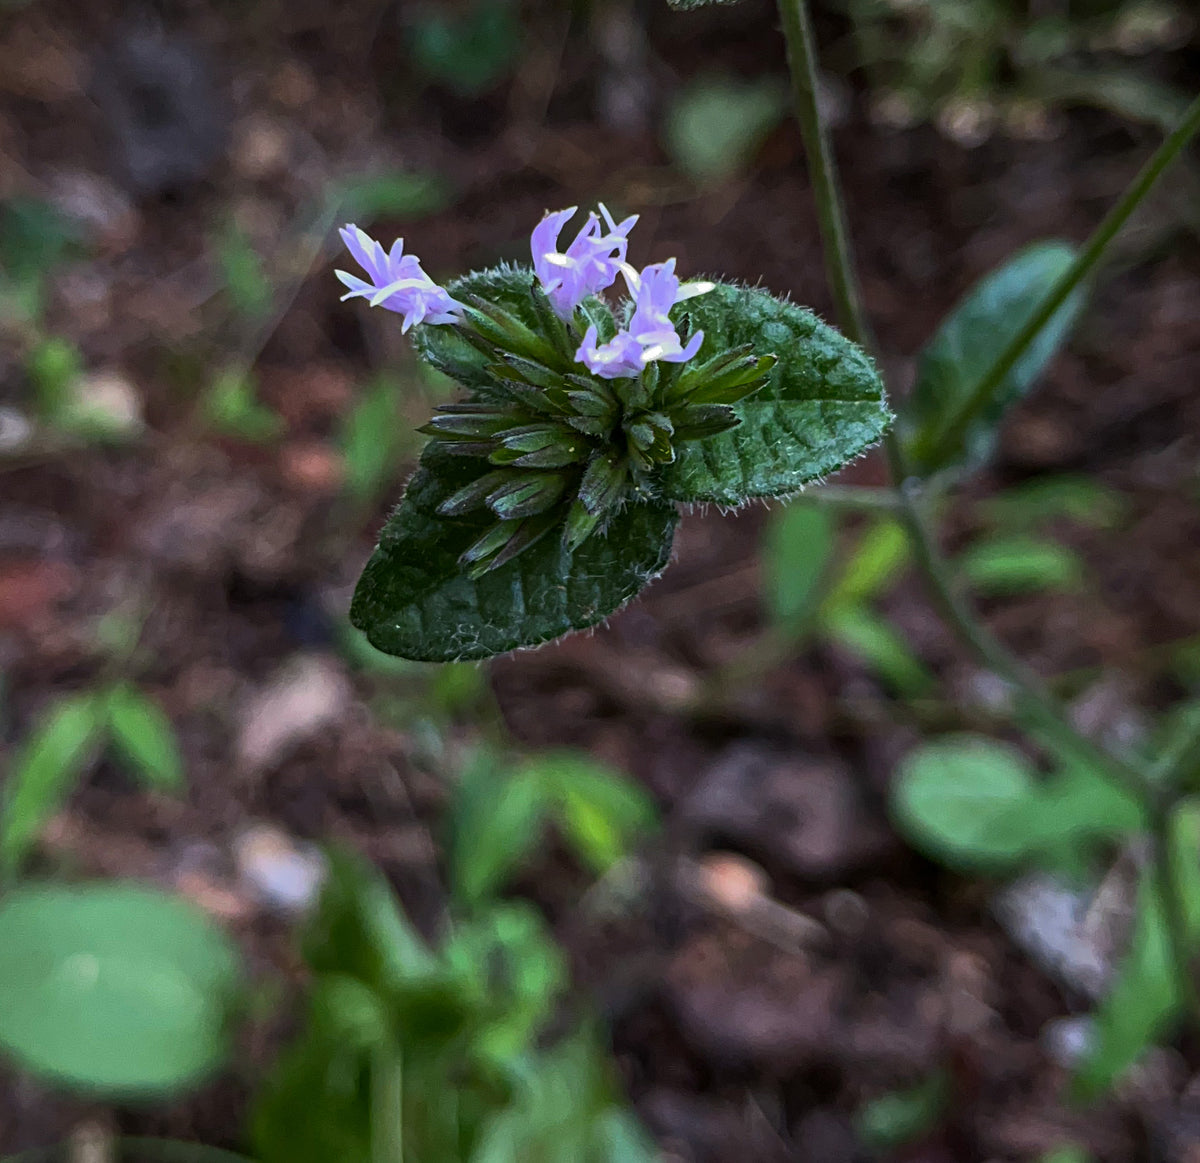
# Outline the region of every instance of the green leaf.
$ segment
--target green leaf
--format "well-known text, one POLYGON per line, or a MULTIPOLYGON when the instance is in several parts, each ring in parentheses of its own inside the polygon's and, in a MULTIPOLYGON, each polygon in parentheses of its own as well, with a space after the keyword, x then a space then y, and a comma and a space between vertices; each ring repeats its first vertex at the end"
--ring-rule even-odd
POLYGON ((513 772, 502 769, 491 756, 483 755, 466 766, 452 808, 450 856, 451 877, 455 895, 466 903, 476 904, 499 890, 511 874, 526 858, 537 842, 548 804, 540 779, 521 771, 513 772))
POLYGON ((388 1016, 379 998, 359 982, 335 975, 318 979, 311 998, 307 1027, 301 1037, 286 1049, 264 1081, 251 1114, 251 1136, 258 1163, 371 1163, 371 1089, 372 1049, 388 1037, 388 1016))
POLYGON ((98 884, 30 887, 9 894, 0 905, 0 1043, 28 1069, 77 1087, 114 1094, 168 1094, 192 1085, 219 1066, 227 1054, 229 1021, 240 982, 238 958, 229 940, 205 916, 185 901, 133 885, 98 884))
POLYGON ((1050 241, 1028 246, 977 284, 943 322, 919 355, 916 384, 904 411, 903 436, 912 469, 922 475, 962 462, 973 468, 987 459, 994 441, 994 431, 1006 409, 1032 387, 1065 342, 1083 310, 1085 295, 1081 288, 1072 293, 1017 362, 984 409, 953 448, 944 446, 944 438, 956 414, 1006 347, 1035 312, 1076 257, 1074 249, 1066 243, 1050 241))
POLYGON ((734 176, 751 160, 765 139, 784 117, 787 107, 786 88, 773 78, 744 81, 729 77, 715 76, 692 81, 674 97, 666 115, 664 134, 667 150, 682 170, 699 183, 714 182, 734 176))
POLYGON ((314 972, 349 976, 384 994, 429 973, 435 964, 433 953, 400 911, 390 886, 376 869, 351 853, 336 851, 329 854, 329 870, 317 910, 305 930, 303 940, 305 960, 314 972))
POLYGON ((447 179, 437 173, 420 171, 397 171, 392 173, 363 176, 346 181, 333 195, 339 217, 365 226, 380 218, 414 220, 433 214, 452 204, 454 196, 453 188, 447 179))
POLYGON ((865 606, 836 605, 823 608, 820 614, 820 627, 828 636, 872 668, 899 693, 909 698, 924 696, 936 684, 933 676, 919 659, 914 655, 902 636, 882 617, 865 606))
POLYGON ((1090 477, 1070 474, 1055 474, 1037 478, 1006 488, 1000 493, 980 502, 978 508, 983 517, 1001 529, 1023 531, 1040 528, 1055 520, 1064 519, 1090 528, 1105 529, 1114 528, 1126 518, 1129 506, 1122 494, 1090 477))
POLYGON ((114 747, 142 782, 152 789, 176 792, 184 787, 184 766, 172 723, 157 704, 128 683, 111 688, 105 700, 108 723, 114 747))
POLYGON ((521 769, 528 776, 539 780, 555 803, 555 818, 564 840, 596 874, 601 875, 629 854, 635 843, 653 827, 656 817, 653 804, 643 789, 621 773, 595 761, 581 753, 562 751, 539 756, 521 769))
POLYGON ((910 556, 910 540, 902 525, 890 517, 881 517, 872 522, 861 535, 850 558, 825 596, 823 604, 826 609, 864 605, 887 591, 897 578, 910 556))
POLYGON ((203 401, 203 409, 207 419, 217 431, 230 434, 251 442, 268 442, 279 436, 283 428, 283 423, 279 415, 258 400, 255 381, 251 372, 244 368, 231 367, 218 371, 203 401))
POLYGON ((437 506, 479 473, 466 458, 447 457, 433 445, 428 446, 400 505, 383 530, 378 547, 357 584, 350 619, 380 651, 422 661, 449 661, 485 657, 547 642, 568 632, 597 624, 628 602, 667 565, 677 516, 674 506, 650 502, 631 502, 612 519, 605 534, 594 534, 572 554, 554 531, 505 564, 474 580, 464 575, 459 556, 495 522, 487 511, 450 520, 437 516, 437 506))
POLYGON ((707 359, 721 351, 749 344, 756 356, 777 355, 765 386, 752 396, 732 406, 741 424, 716 436, 682 445, 676 462, 664 468, 657 484, 665 498, 685 503, 741 504, 750 498, 787 495, 845 465, 880 439, 890 420, 879 377, 867 354, 809 311, 757 289, 718 283, 715 288, 676 307, 673 316, 677 321, 687 314, 693 328, 706 333, 698 360, 707 359))
POLYGON ((1033 537, 1015 535, 986 539, 968 548, 960 557, 959 563, 973 590, 982 596, 1005 596, 1041 591, 1069 592, 1078 590, 1083 584, 1085 568, 1079 556, 1068 547, 1033 537))
POLYGON ((860 1108, 854 1119, 855 1129, 860 1139, 875 1152, 891 1153, 932 1131, 945 1110, 950 1096, 948 1077, 941 1071, 937 1071, 909 1089, 889 1093, 869 1101, 860 1108))
POLYGON ((515 0, 475 0, 467 6, 448 12, 433 8, 420 12, 413 18, 410 28, 411 48, 414 62, 419 70, 463 97, 474 97, 486 92, 506 76, 515 64, 521 49, 521 25, 515 0))
POLYGON ((481 996, 486 995, 482 1019, 472 1033, 469 1053, 474 1058, 486 1060, 503 1068, 517 1056, 531 1049, 534 1038, 543 1031, 553 1017, 554 1002, 568 980, 564 954, 551 935, 543 917, 526 902, 495 903, 473 921, 455 928, 442 953, 450 973, 465 981, 475 979, 481 996))
POLYGON ((792 635, 802 628, 820 600, 820 582, 825 575, 833 547, 835 523, 828 510, 819 505, 793 503, 773 515, 766 532, 763 559, 765 597, 772 621, 782 632, 792 635))
POLYGON ((244 232, 236 224, 230 223, 222 233, 217 246, 217 256, 226 290, 235 309, 239 314, 251 320, 261 320, 270 310, 273 299, 273 288, 263 269, 262 261, 244 232))
POLYGON ((402 443, 399 410, 400 389, 396 379, 382 374, 371 384, 344 422, 340 440, 345 466, 345 490, 356 501, 364 503, 374 500, 387 484, 395 469, 402 443))
POLYGON ((1029 764, 1018 751, 979 736, 959 735, 920 745, 903 760, 891 790, 891 811, 898 828, 919 848, 949 864, 970 869, 999 869, 1008 867, 1025 855, 1038 841, 1030 822, 1041 803, 1029 764))
POLYGON ((62 806, 85 771, 99 746, 99 736, 102 726, 102 709, 94 695, 82 694, 63 699, 52 707, 15 759, 5 784, 4 810, 0 822, 0 875, 7 879, 15 874, 33 846, 46 823, 62 806))
POLYGON ((1130 949, 1122 962, 1116 980, 1095 1017, 1093 1050, 1075 1073, 1074 1088, 1079 1097, 1091 1101, 1106 1093, 1117 1079, 1140 1057, 1145 1048, 1166 1030, 1179 1008, 1179 992, 1174 973, 1167 928, 1161 900, 1148 873, 1142 880, 1130 949))

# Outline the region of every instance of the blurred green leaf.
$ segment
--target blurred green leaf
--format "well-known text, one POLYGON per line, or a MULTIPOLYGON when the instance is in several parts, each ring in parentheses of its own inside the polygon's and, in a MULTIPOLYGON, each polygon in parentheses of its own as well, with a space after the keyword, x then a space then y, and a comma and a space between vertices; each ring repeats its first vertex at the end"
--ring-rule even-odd
POLYGON ((488 999, 481 1007, 482 1020, 470 1038, 470 1054, 505 1068, 515 1056, 528 1052, 553 1015, 555 1000, 569 980, 565 958, 539 913, 525 902, 506 902, 489 907, 475 919, 457 927, 444 945, 443 958, 458 979, 477 979, 479 995, 488 999))
POLYGON ((435 667, 430 683, 430 698, 442 714, 452 715, 464 712, 477 705, 489 692, 488 669, 482 664, 471 662, 442 664, 435 667))
POLYGON ((974 468, 990 455, 996 428, 1008 407, 1032 388, 1066 340, 1084 308, 1084 290, 1075 290, 1026 350, 956 447, 942 447, 953 419, 1004 350, 1038 308, 1076 257, 1074 248, 1062 242, 1042 242, 1028 246, 978 283, 944 321, 919 355, 916 384, 903 413, 903 435, 913 471, 926 475, 961 461, 974 468))
POLYGON ((454 199, 454 191, 448 180, 435 172, 397 171, 392 173, 365 176, 346 180, 334 193, 339 216, 365 227, 379 218, 414 220, 431 215, 451 205, 454 199))
POLYGON ((1039 1163, 1091 1163, 1092 1157, 1088 1151, 1079 1145, 1069 1144, 1057 1147, 1040 1157, 1039 1163))
POLYGON ((433 953, 400 910, 390 886, 378 871, 353 854, 335 850, 329 854, 329 869, 317 910, 304 931, 302 944, 306 960, 315 973, 349 975, 384 995, 432 971, 436 963, 433 953))
POLYGON ((256 321, 264 318, 270 311, 274 296, 272 285, 265 272, 261 258, 252 246, 246 234, 236 224, 230 223, 219 237, 217 244, 217 258, 225 288, 236 311, 245 318, 256 321))
POLYGON ((472 0, 466 7, 451 11, 436 7, 423 8, 414 15, 410 27, 410 45, 413 61, 419 70, 460 96, 475 97, 489 90, 513 70, 521 49, 521 27, 517 7, 513 0, 472 0))
POLYGON ((544 753, 526 761, 518 770, 520 775, 536 783, 541 790, 566 843, 593 872, 601 876, 617 862, 627 856, 639 839, 654 827, 656 816, 653 804, 643 789, 626 776, 590 758, 584 753, 564 750, 544 753))
POLYGON ((936 1071, 911 1088, 892 1092, 869 1101, 860 1108, 854 1119, 855 1130, 864 1144, 875 1152, 892 1152, 930 1133, 945 1112, 949 1098, 949 1080, 943 1071, 936 1071))
POLYGON ((209 423, 219 432, 232 435, 251 442, 268 442, 277 438, 283 431, 283 421, 273 410, 259 402, 253 375, 248 370, 231 367, 218 371, 204 400, 204 410, 209 423))
POLYGON ((1179 1007, 1178 987, 1174 976, 1168 934, 1161 900, 1149 874, 1143 878, 1130 948, 1120 965, 1117 977, 1096 1015, 1092 1051, 1075 1073, 1074 1087, 1079 1098, 1091 1101, 1106 1093, 1117 1080, 1136 1061, 1148 1045, 1167 1030, 1179 1007))
POLYGON ((980 541, 969 547, 960 557, 959 564, 972 589, 981 596, 1006 596, 1041 591, 1076 591, 1083 585, 1086 567, 1080 557, 1068 547, 1025 535, 1013 535, 980 541))
POLYGON ((157 703, 128 683, 112 687, 105 699, 107 718, 113 746, 141 781, 151 789, 178 792, 184 787, 184 766, 173 725, 157 703))
POLYGON ((909 538, 899 522, 888 516, 876 520, 862 533, 849 560, 827 592, 823 601, 823 610, 864 605, 890 588, 908 561, 910 552, 909 538))
POLYGON ((50 335, 37 342, 27 356, 26 370, 35 390, 37 409, 43 419, 52 423, 69 409, 75 397, 74 386, 83 373, 85 367, 82 353, 70 339, 50 335))
POLYGON ((935 685, 934 677, 887 620, 864 606, 840 605, 821 611, 820 626, 824 633, 875 671, 899 693, 907 697, 921 697, 935 685))
POLYGON ((359 503, 372 502, 389 483, 396 469, 402 446, 403 425, 399 414, 400 384, 394 377, 383 373, 371 384, 345 420, 340 440, 345 466, 345 487, 348 494, 359 503))
POLYGON ((565 841, 594 873, 602 875, 631 852, 635 844, 655 827, 656 815, 653 804, 643 789, 626 776, 610 769, 581 754, 563 752, 544 757, 538 761, 543 777, 554 788, 557 800, 556 821, 565 841))
POLYGON ((15 282, 39 280, 68 255, 73 245, 79 242, 79 229, 51 204, 33 199, 14 199, 0 206, 0 270, 15 282))
POLYGON ((318 979, 310 1001, 307 1027, 301 1037, 288 1047, 267 1076, 257 1096, 251 1114, 251 1138, 258 1163, 374 1163, 371 1147, 371 1049, 388 1035, 388 1018, 379 999, 363 983, 335 975, 318 979))
POLYGON ((1009 531, 1024 531, 1036 529, 1056 520, 1065 519, 1084 526, 1103 529, 1116 527, 1128 513, 1128 503, 1121 494, 1091 477, 1066 474, 1057 474, 1033 479, 1005 489, 1001 492, 980 502, 977 509, 985 519, 1000 528, 1009 531))
POLYGON ((764 588, 771 619, 777 628, 790 635, 800 631, 820 601, 820 585, 833 550, 835 523, 829 511, 819 505, 798 502, 790 504, 773 514, 767 529, 763 554, 764 588))
POLYGON ((489 753, 480 753, 465 767, 452 807, 450 856, 451 878, 455 896, 472 905, 498 892, 512 873, 525 860, 537 842, 549 805, 544 784, 537 772, 505 770, 489 753))
POLYGON ((891 813, 898 828, 920 849, 953 866, 971 869, 999 869, 1008 867, 1025 855, 1038 841, 1029 823, 1041 803, 1031 768, 1023 755, 1009 747, 980 736, 955 735, 919 745, 901 763, 891 790, 891 813))
POLYGON ((30 1070, 77 1088, 116 1094, 171 1094, 193 1085, 223 1062, 228 1049, 229 1020, 240 983, 238 956, 228 939, 198 910, 182 900, 140 886, 105 884, 22 888, 0 902, 0 1043, 30 1070))
POLYGON ((693 180, 704 183, 719 181, 733 176, 745 168, 771 131, 783 120, 787 109, 787 89, 774 78, 744 81, 729 77, 697 78, 675 95, 666 115, 664 133, 667 150, 677 165, 693 180))
POLYGON ((92 694, 80 694, 65 698, 53 705, 15 758, 5 783, 3 812, 0 818, 0 872, 6 880, 14 875, 32 848, 45 824, 60 809, 87 768, 99 747, 103 720, 101 704, 92 694))

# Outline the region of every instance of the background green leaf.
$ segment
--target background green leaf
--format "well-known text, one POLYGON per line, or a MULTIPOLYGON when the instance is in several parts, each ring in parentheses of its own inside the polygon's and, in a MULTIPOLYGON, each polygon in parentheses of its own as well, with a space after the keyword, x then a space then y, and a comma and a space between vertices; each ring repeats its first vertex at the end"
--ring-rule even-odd
POLYGON ((0 1043, 29 1069, 73 1085, 108 1093, 131 1094, 171 1093, 191 1085, 216 1068, 227 1054, 229 1018, 240 980, 238 958, 229 940, 202 913, 186 902, 146 888, 118 883, 24 888, 8 895, 0 905, 0 1043))
POLYGON ((105 699, 105 707, 113 746, 141 781, 150 788, 175 792, 184 786, 184 767, 173 725, 158 704, 129 684, 121 684, 111 689, 105 699))
POLYGON ((749 162, 765 139, 787 113, 787 89, 773 77, 747 81, 731 77, 716 76, 695 79, 674 96, 665 118, 664 135, 668 151, 681 169, 697 182, 713 182, 734 176, 749 162))
POLYGON ((485 657, 546 642, 569 632, 597 624, 629 601, 666 566, 678 517, 673 505, 632 502, 613 518, 606 533, 594 535, 572 554, 553 531, 512 561, 474 581, 466 576, 457 558, 494 520, 488 512, 450 520, 436 514, 437 503, 478 476, 478 466, 464 458, 447 457, 432 445, 427 448, 399 506, 383 530, 378 547, 357 584, 350 619, 381 651, 423 661, 448 661, 485 657))
POLYGON ((917 846, 949 864, 961 867, 986 869, 1007 866, 1025 854, 1037 840, 1028 821, 1038 802, 1038 790, 1028 761, 1016 750, 980 736, 958 735, 919 745, 901 764, 892 789, 891 808, 896 825, 917 846))
POLYGON ((1051 541, 1022 535, 987 538, 969 547, 960 557, 959 563, 972 589, 981 596, 1004 596, 1040 591, 1072 591, 1080 589, 1086 571, 1082 560, 1072 549, 1051 541))
POLYGON ((465 902, 476 903, 497 892, 535 845, 548 807, 543 784, 536 773, 507 771, 489 757, 478 758, 465 769, 455 798, 451 826, 450 862, 452 883, 456 896, 465 902))
POLYGON ((1082 311, 1086 296, 1081 288, 1071 294, 1025 352, 955 447, 941 447, 942 435, 954 415, 1022 326, 1028 321, 1075 258, 1075 250, 1066 243, 1051 241, 1030 245, 980 281, 942 323, 919 355, 916 384, 904 410, 904 438, 911 467, 923 475, 962 461, 972 468, 987 458, 994 442, 994 431, 1006 409, 1030 389, 1065 342, 1082 311))
POLYGON ((53 706, 18 754, 6 779, 3 812, 0 816, 0 871, 6 879, 13 875, 28 854, 45 824, 62 806, 98 749, 102 720, 101 707, 93 694, 82 694, 65 698, 53 706))
POLYGON ((763 551, 764 592, 771 620, 783 633, 792 634, 802 628, 820 600, 820 583, 826 572, 833 548, 835 523, 828 509, 819 505, 795 502, 774 514, 767 529, 763 551))
POLYGON ((758 355, 774 354, 779 358, 764 388, 733 407, 742 424, 717 436, 682 445, 676 462, 664 468, 659 484, 665 498, 685 503, 706 502, 736 506, 751 498, 786 495, 848 463, 880 439, 890 420, 881 382, 868 355, 808 310, 778 299, 761 290, 720 283, 711 291, 678 305, 672 313, 676 322, 687 314, 693 329, 703 329, 706 335, 698 359, 748 343, 758 355))

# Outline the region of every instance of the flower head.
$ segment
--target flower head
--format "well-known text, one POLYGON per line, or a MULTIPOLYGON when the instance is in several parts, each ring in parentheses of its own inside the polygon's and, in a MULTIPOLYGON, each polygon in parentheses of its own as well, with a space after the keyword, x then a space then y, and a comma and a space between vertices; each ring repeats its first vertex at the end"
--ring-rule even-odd
POLYGON ((369 281, 341 270, 335 272, 340 281, 349 288, 342 300, 358 297, 368 298, 371 305, 403 314, 402 332, 421 322, 440 324, 458 322, 463 306, 425 273, 417 256, 403 254, 403 239, 397 239, 389 252, 357 226, 349 224, 338 232, 352 255, 367 273, 369 281))
POLYGON ((696 331, 684 346, 669 316, 670 310, 678 303, 712 289, 712 283, 699 282, 681 284, 674 272, 675 259, 647 266, 640 273, 627 264, 622 264, 621 269, 633 297, 634 309, 627 328, 622 330, 607 344, 597 345, 595 327, 589 329, 574 358, 603 379, 638 375, 645 366, 653 361, 684 362, 696 356, 703 341, 704 331, 696 331))
POLYGON ((531 234, 531 248, 535 272, 556 313, 563 319, 569 319, 576 307, 587 297, 605 290, 614 282, 626 255, 629 232, 637 220, 636 214, 617 224, 602 203, 600 209, 605 223, 594 213, 589 214, 587 222, 564 253, 558 250, 558 238, 567 221, 576 213, 577 207, 547 213, 531 234))

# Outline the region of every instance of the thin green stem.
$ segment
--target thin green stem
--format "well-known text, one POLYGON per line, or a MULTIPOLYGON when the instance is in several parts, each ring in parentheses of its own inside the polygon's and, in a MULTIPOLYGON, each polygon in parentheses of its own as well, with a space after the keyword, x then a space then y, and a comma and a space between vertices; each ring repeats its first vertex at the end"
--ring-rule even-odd
POLYGON ((828 278, 840 324, 849 338, 863 346, 872 346, 869 328, 854 270, 834 155, 819 104, 815 38, 805 0, 777 0, 786 42, 796 115, 801 131, 814 192, 828 278))
POLYGON ((949 415, 920 451, 923 463, 937 463, 946 450, 956 447, 966 429, 995 395, 997 389, 1068 297, 1094 269, 1117 235, 1163 174, 1200 128, 1200 99, 1199 95, 1191 104, 1176 128, 1161 144, 1093 233, 1044 301, 1012 339, 977 383, 960 408, 949 415))

